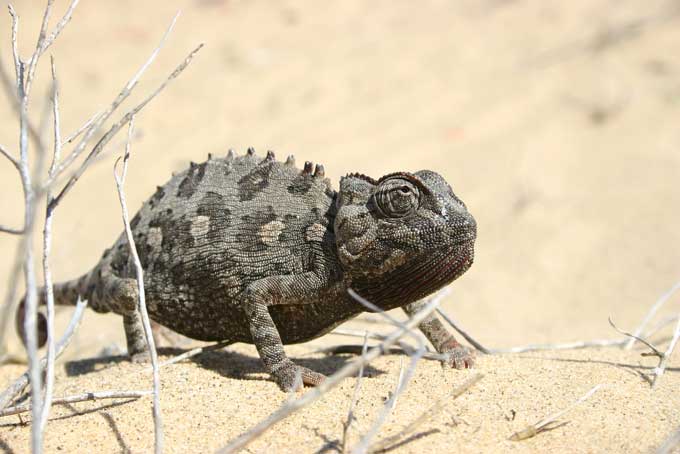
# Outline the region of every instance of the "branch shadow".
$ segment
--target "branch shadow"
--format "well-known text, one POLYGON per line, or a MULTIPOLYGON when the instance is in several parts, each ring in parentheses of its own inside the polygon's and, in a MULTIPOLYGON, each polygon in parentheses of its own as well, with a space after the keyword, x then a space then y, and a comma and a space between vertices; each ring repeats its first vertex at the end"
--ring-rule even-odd
POLYGON ((132 452, 125 442, 121 433, 117 426, 116 422, 110 413, 102 411, 100 414, 104 418, 114 434, 116 438, 117 442, 121 449, 120 453, 127 454, 131 454, 132 452))
MULTIPOLYGON (((259 357, 223 349, 216 351, 208 351, 184 360, 195 364, 200 367, 217 373, 224 377, 233 379, 265 381, 269 380, 264 367, 259 357)), ((102 370, 101 365, 112 367, 129 359, 126 355, 118 355, 114 356, 105 356, 68 361, 64 366, 66 373, 69 377, 84 375, 102 370)), ((354 357, 343 355, 334 355, 317 358, 299 357, 290 358, 297 364, 327 375, 331 375, 352 360, 354 357)), ((165 347, 158 350, 159 355, 171 357, 176 356, 190 350, 190 348, 165 347)), ((364 368, 364 375, 369 378, 387 373, 370 365, 364 368)))
POLYGON ((14 454, 15 452, 4 440, 0 439, 0 452, 2 452, 4 454, 14 454))
MULTIPOLYGON (((76 407, 71 404, 56 404, 68 407, 72 412, 71 414, 55 417, 50 416, 49 421, 55 421, 67 419, 100 411, 120 406, 138 400, 134 398, 129 398, 116 402, 102 405, 94 408, 83 410, 76 407)), ((0 427, 12 427, 25 426, 26 422, 17 422, 13 423, 0 423, 0 427)))
MULTIPOLYGON (((640 378, 650 384, 652 383, 648 375, 652 373, 656 366, 648 366, 637 364, 630 364, 613 361, 593 359, 580 359, 570 358, 548 357, 540 357, 528 355, 518 355, 516 356, 531 359, 536 359, 581 364, 598 364, 616 367, 630 373, 640 378)), ((665 372, 680 372, 680 367, 667 367, 665 372)))

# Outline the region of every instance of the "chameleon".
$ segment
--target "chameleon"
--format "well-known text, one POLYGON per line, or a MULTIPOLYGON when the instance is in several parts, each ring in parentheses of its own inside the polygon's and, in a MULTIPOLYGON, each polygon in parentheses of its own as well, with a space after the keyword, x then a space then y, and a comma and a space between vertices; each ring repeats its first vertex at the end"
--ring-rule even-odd
MULTIPOLYGON (((144 274, 144 286, 149 317, 158 324, 187 337, 203 341, 241 342, 254 344, 267 372, 284 392, 294 389, 300 377, 304 385, 319 385, 326 376, 294 363, 285 353, 283 345, 309 341, 323 335, 367 309, 348 294, 348 288, 384 310, 400 307, 410 316, 426 305, 423 298, 459 278, 472 264, 478 224, 444 178, 432 170, 390 173, 376 180, 358 172, 341 177, 338 190, 333 189, 322 165, 306 162, 300 170, 291 155, 282 163, 271 150, 262 158, 251 148, 238 157, 232 150, 224 157, 193 164, 158 188, 129 222, 144 274)), ((54 285, 55 305, 74 305, 78 298, 87 299, 93 311, 121 314, 129 357, 134 361, 148 361, 148 350, 137 305, 138 296, 135 267, 124 232, 91 270, 77 279, 54 285)), ((459 369, 473 366, 474 352, 458 342, 433 313, 418 326, 438 352, 448 354, 448 365, 459 369)), ((23 306, 17 313, 17 328, 22 331, 23 306)), ((40 314, 39 327, 44 331, 44 316, 40 314)), ((43 289, 39 303, 46 304, 43 289)))

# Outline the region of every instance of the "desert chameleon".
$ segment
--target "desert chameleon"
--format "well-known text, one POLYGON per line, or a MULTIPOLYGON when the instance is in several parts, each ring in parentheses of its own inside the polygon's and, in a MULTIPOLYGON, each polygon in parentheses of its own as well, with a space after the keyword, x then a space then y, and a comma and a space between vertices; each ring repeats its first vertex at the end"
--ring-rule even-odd
MULTIPOLYGON (((351 174, 341 178, 338 192, 332 188, 322 166, 306 162, 302 170, 296 168, 293 156, 280 163, 271 151, 262 159, 251 149, 237 158, 231 150, 225 158, 211 158, 175 175, 149 198, 130 222, 143 270, 149 317, 159 324, 191 338, 206 341, 228 341, 254 343, 267 371, 284 391, 294 388, 298 374, 306 385, 315 385, 324 380, 324 375, 293 363, 285 354, 283 345, 308 341, 322 335, 367 309, 348 295, 348 287, 384 310, 401 307, 411 315, 424 305, 421 299, 460 277, 473 263, 476 221, 442 176, 430 170, 390 173, 377 180, 361 174, 351 174)), ((134 360, 149 357, 138 310, 135 271, 124 232, 91 271, 80 278, 54 285, 55 304, 74 305, 78 297, 89 300, 89 306, 97 312, 112 312, 122 315, 129 356, 134 360)), ((433 313, 418 326, 439 353, 449 353, 449 364, 457 369, 472 366, 473 352, 459 344, 433 313)))

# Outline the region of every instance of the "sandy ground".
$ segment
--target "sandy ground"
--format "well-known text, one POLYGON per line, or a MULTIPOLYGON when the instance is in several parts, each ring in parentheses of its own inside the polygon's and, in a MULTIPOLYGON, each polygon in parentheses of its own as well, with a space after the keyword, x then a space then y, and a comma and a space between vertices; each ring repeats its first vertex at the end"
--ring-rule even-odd
MULTIPOLYGON (((168 44, 140 84, 135 100, 155 87, 196 43, 207 43, 191 67, 139 116, 127 190, 132 211, 176 170, 232 147, 243 152, 247 146, 322 163, 333 180, 355 171, 375 176, 397 170, 433 169, 445 175, 479 221, 476 265, 453 286, 444 306, 474 336, 491 347, 617 337, 606 320, 610 315, 621 328, 632 330, 653 303, 680 276, 680 190, 680 20, 677 1, 591 1, 404 1, 282 2, 209 0, 99 1, 84 1, 53 51, 61 80, 63 127, 66 134, 108 103, 144 60, 178 8, 184 12, 168 44)), ((657 360, 639 355, 645 350, 590 349, 577 351, 479 357, 476 370, 485 374, 481 382, 420 428, 417 436, 389 452, 651 452, 680 422, 680 363, 675 355, 659 386, 652 391, 639 373, 649 373, 657 360), (558 427, 521 443, 507 440, 513 432, 567 406, 596 384, 605 384, 592 398, 561 419, 558 427)), ((237 345, 162 370, 166 452, 211 452, 274 411, 286 398, 264 374, 253 346, 237 345)), ((55 214, 53 270, 56 280, 75 277, 92 266, 121 230, 110 155, 88 171, 55 214)), ((55 407, 46 435, 46 452, 148 452, 153 444, 150 397, 131 402, 94 402, 55 407)), ((119 318, 89 313, 59 368, 55 395, 151 387, 150 374, 116 356, 97 356, 125 345, 119 318)), ((336 452, 355 380, 349 379, 317 403, 276 426, 250 447, 251 452, 336 452)), ((437 363, 422 361, 379 438, 394 434, 473 373, 442 369, 437 363)), ((354 441, 369 428, 394 386, 402 357, 393 355, 378 359, 367 371, 351 436, 354 441)), ((357 341, 333 335, 286 349, 293 358, 321 372, 331 373, 351 358, 310 353, 319 347, 357 341)), ((0 159, 0 224, 20 225, 22 213, 19 179, 10 164, 0 159)), ((28 453, 30 429, 15 416, 0 420, 0 451, 28 453)), ((17 0, 24 56, 32 49, 43 2, 17 0)), ((0 106, 0 143, 15 151, 17 125, 5 99, 0 106)), ((16 241, 5 234, 0 237, 0 289, 4 295, 16 241)), ((0 16, 0 54, 6 67, 10 60, 8 18, 0 16)), ((0 388, 24 370, 23 365, 0 366, 0 388)), ((679 312, 677 295, 656 319, 679 312)), ((44 92, 48 66, 44 59, 36 95, 44 92)), ((23 354, 14 336, 10 338, 11 353, 23 354)), ((665 349, 670 328, 655 338, 665 349)), ((375 329, 360 319, 346 327, 375 329)), ((40 118, 41 96, 37 96, 32 109, 40 118)), ((62 329, 70 313, 66 309, 58 315, 62 329)))

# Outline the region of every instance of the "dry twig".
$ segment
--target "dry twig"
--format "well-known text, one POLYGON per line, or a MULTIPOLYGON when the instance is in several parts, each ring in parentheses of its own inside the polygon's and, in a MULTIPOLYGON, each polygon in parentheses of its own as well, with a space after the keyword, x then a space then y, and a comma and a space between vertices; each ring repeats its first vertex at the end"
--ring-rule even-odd
POLYGON ((388 348, 411 330, 418 326, 421 322, 433 312, 440 303, 441 295, 437 295, 420 311, 416 314, 401 328, 394 331, 378 346, 370 349, 365 355, 354 360, 329 377, 319 385, 307 392, 297 399, 286 403, 268 417, 241 435, 219 450, 218 453, 223 454, 236 452, 241 450, 276 424, 293 413, 311 404, 339 384, 345 378, 356 373, 359 369, 383 354, 386 348, 388 348))
MULTIPOLYGON (((52 277, 49 261, 49 256, 52 244, 52 227, 54 207, 50 208, 51 191, 46 194, 47 207, 43 232, 43 254, 42 258, 47 312, 47 343, 45 385, 45 392, 43 405, 39 422, 39 431, 44 432, 49 416, 52 399, 54 383, 55 348, 54 329, 54 297, 52 277)), ((52 57, 51 62, 53 123, 54 143, 53 158, 48 173, 49 177, 53 175, 61 155, 61 142, 59 100, 58 85, 54 60, 52 57)), ((46 16, 50 15, 48 10, 46 16)), ((41 31, 41 35, 45 33, 41 31)))
POLYGON ((535 436, 543 431, 548 430, 552 424, 565 414, 570 411, 578 405, 582 403, 592 396, 595 392, 603 386, 603 384, 598 384, 577 400, 566 408, 543 419, 531 425, 520 431, 513 434, 509 439, 513 441, 519 441, 534 437, 535 436))
POLYGON ((123 168, 120 176, 117 172, 117 167, 120 157, 114 165, 114 176, 121 206, 123 220, 129 248, 135 266, 138 295, 138 311, 141 316, 152 365, 153 369, 153 408, 155 443, 155 453, 160 454, 163 450, 163 443, 162 420, 160 405, 160 378, 157 353, 148 315, 145 299, 145 293, 143 277, 143 269, 137 251, 129 221, 129 218, 123 186, 126 178, 130 153, 130 145, 134 124, 134 115, 130 120, 128 131, 128 139, 123 160, 123 168))
MULTIPOLYGON (((350 403, 346 420, 343 423, 342 450, 343 453, 348 453, 349 444, 349 430, 354 420, 356 419, 354 415, 354 410, 356 406, 360 392, 364 369, 364 365, 362 364, 359 370, 352 397, 350 403)), ((366 331, 364 335, 364 341, 362 346, 361 357, 365 355, 367 350, 368 332, 366 331)))
POLYGON ((382 439, 370 448, 370 453, 378 453, 386 451, 392 446, 396 444, 415 431, 423 424, 441 412, 451 401, 456 399, 484 377, 482 373, 476 373, 465 381, 459 386, 454 389, 451 394, 438 400, 435 404, 425 411, 398 433, 392 436, 382 439))
MULTIPOLYGON (((160 363, 158 364, 159 368, 176 363, 195 356, 204 352, 219 350, 227 346, 231 345, 234 341, 223 341, 217 343, 201 347, 194 348, 160 363)), ((148 371, 152 371, 154 367, 150 367, 145 370, 148 371)))
MULTIPOLYGON (((59 398, 54 398, 52 402, 54 404, 63 404, 104 399, 115 399, 119 398, 132 399, 141 397, 152 394, 152 391, 109 391, 107 392, 91 392, 75 395, 59 398)), ((30 403, 18 405, 19 406, 10 407, 0 411, 0 417, 8 416, 22 413, 30 411, 32 407, 30 403)))
MULTIPOLYGON (((418 336, 409 330, 409 332, 419 345, 416 351, 411 355, 411 359, 408 371, 404 374, 403 363, 401 368, 396 388, 392 395, 385 404, 374 424, 351 452, 361 454, 366 453, 371 442, 396 406, 397 398, 406 389, 406 385, 415 371, 417 363, 421 358, 425 352, 425 344, 421 336, 418 336)), ((402 329, 406 328, 403 323, 395 319, 383 310, 369 301, 359 295, 352 289, 348 289, 348 293, 358 302, 369 309, 377 313, 395 326, 402 329)), ((443 295, 447 294, 446 289, 440 293, 443 295)))
MULTIPOLYGON (((79 299, 72 317, 66 330, 62 337, 57 344, 55 348, 55 359, 59 358, 69 344, 79 324, 85 309, 87 305, 87 301, 82 301, 79 299)), ((0 395, 0 410, 5 408, 29 385, 29 374, 27 372, 22 375, 0 395)), ((43 358, 40 363, 41 371, 46 367, 47 359, 43 358)))
POLYGON ((670 454, 675 451, 678 446, 680 446, 680 427, 675 430, 666 438, 658 449, 657 448, 656 454, 670 454))
POLYGON ((679 281, 662 295, 661 295, 648 312, 641 323, 632 334, 632 336, 628 339, 623 348, 627 350, 631 349, 635 342, 641 335, 645 327, 658 311, 670 298, 676 291, 680 289, 680 281, 679 281))

